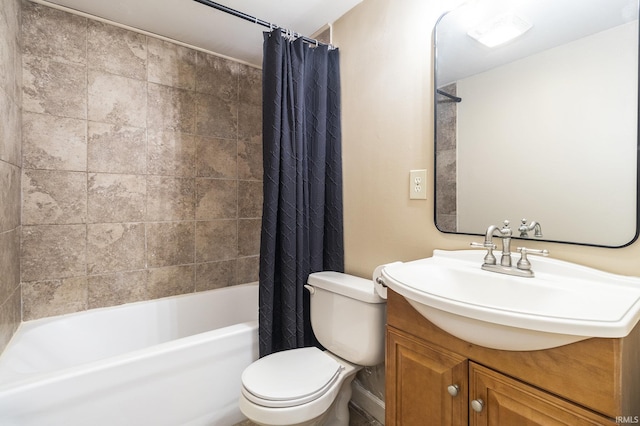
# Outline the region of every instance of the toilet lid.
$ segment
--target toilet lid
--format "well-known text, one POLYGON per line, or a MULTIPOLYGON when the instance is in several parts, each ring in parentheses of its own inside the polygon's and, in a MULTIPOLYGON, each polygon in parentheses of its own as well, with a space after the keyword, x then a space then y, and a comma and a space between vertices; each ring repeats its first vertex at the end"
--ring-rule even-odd
POLYGON ((336 382, 343 367, 334 359, 315 347, 309 347, 279 352, 269 355, 258 360, 245 369, 242 375, 243 393, 248 399, 260 405, 272 407, 286 407, 303 404, 318 398, 325 393, 336 382))

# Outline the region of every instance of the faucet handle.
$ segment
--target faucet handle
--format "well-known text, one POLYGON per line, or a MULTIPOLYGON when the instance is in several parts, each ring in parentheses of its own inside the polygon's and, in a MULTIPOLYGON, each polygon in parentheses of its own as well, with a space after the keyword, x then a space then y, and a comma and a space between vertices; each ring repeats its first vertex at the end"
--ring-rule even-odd
POLYGON ((471 242, 470 245, 471 247, 476 248, 480 248, 493 249, 491 250, 496 249, 496 245, 492 243, 485 242, 481 243, 475 242, 471 242))
POLYGON ((528 260, 527 255, 530 254, 545 256, 549 256, 549 251, 545 249, 539 250, 541 249, 532 249, 524 247, 517 247, 517 251, 521 253, 521 257, 517 263, 517 268, 521 270, 531 270, 531 264, 528 260))
POLYGON ((486 242, 481 243, 475 242, 471 242, 470 245, 473 248, 480 248, 487 249, 487 253, 484 258, 484 264, 492 265, 496 265, 496 258, 493 254, 493 250, 496 249, 496 245, 490 242, 486 242))

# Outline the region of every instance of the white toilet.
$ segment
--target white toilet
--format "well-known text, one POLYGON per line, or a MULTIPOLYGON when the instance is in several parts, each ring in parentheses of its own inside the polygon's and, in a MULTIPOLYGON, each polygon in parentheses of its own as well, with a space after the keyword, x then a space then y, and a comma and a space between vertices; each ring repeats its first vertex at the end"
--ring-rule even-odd
POLYGON ((253 422, 260 425, 306 425, 347 426, 349 422, 348 404, 351 397, 351 382, 362 367, 380 364, 384 359, 384 329, 386 321, 386 301, 377 294, 372 281, 336 272, 319 272, 310 275, 306 287, 311 293, 310 305, 311 325, 318 340, 327 350, 323 352, 316 348, 303 348, 274 353, 258 360, 245 369, 242 375, 242 392, 239 402, 240 410, 253 422))

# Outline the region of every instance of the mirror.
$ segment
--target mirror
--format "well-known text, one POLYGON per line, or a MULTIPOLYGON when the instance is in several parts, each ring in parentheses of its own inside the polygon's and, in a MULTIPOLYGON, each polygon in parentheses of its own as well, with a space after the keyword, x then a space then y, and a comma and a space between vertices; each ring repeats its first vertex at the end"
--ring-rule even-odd
MULTIPOLYGON (((489 225, 501 225, 504 219, 509 219, 515 237, 522 218, 540 223, 543 236, 541 240, 608 247, 621 247, 634 242, 638 232, 638 0, 477 0, 468 2, 442 16, 434 28, 435 128, 435 218, 437 228, 443 232, 483 235, 489 225), (517 27, 524 33, 494 47, 484 45, 493 30, 510 31, 506 24, 517 27)), ((531 230, 525 238, 536 238, 531 230)))

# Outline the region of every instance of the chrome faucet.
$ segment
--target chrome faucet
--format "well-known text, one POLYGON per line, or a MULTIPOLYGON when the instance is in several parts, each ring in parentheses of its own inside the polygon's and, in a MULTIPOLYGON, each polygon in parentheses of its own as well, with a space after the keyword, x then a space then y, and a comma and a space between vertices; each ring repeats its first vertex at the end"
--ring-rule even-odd
MULTIPOLYGON (((488 227, 485 235, 485 239, 483 243, 472 242, 471 246, 475 248, 483 248, 487 249, 487 253, 484 258, 482 269, 488 271, 512 275, 527 277, 533 277, 534 273, 531 269, 531 263, 528 261, 527 254, 534 254, 546 256, 550 253, 546 250, 529 249, 525 247, 518 247, 517 251, 522 255, 514 268, 512 265, 512 261, 510 248, 512 235, 512 231, 509 226, 510 222, 506 219, 501 228, 494 225, 488 227), (496 236, 502 238, 502 254, 499 266, 497 265, 496 258, 492 251, 497 247, 492 240, 496 231, 500 234, 496 236)), ((538 235, 539 225, 535 221, 528 226, 532 226, 531 230, 538 226, 535 237, 542 236, 542 234, 538 235)), ((526 219, 522 219, 522 224, 519 229, 522 232, 521 228, 526 224, 526 219)))
POLYGON ((534 238, 539 238, 543 237, 540 223, 533 221, 527 225, 527 219, 523 218, 519 227, 518 230, 520 233, 520 237, 528 237, 528 232, 534 230, 534 238))
POLYGON ((512 230, 509 226, 510 222, 508 220, 504 220, 502 228, 492 225, 488 227, 485 236, 484 244, 492 244, 492 238, 496 231, 497 231, 501 234, 499 235, 502 239, 502 254, 500 264, 505 267, 511 267, 512 263, 511 258, 510 246, 512 234, 512 230))

